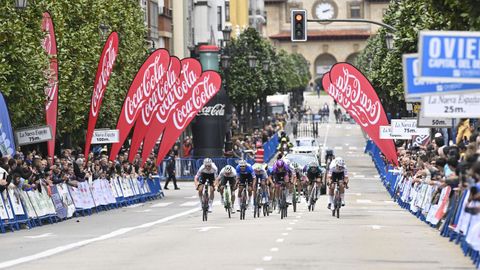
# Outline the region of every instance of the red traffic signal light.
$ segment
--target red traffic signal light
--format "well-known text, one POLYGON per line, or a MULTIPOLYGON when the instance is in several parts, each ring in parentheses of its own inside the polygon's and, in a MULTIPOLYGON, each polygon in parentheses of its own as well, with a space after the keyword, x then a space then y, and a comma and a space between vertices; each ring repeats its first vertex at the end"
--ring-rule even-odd
POLYGON ((306 41, 307 39, 307 17, 306 10, 291 10, 291 41, 293 42, 306 41))

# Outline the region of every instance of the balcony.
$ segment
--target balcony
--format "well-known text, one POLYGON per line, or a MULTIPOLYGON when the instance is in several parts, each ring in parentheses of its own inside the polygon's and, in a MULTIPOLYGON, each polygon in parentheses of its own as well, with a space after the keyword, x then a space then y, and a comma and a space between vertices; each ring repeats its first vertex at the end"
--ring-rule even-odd
POLYGON ((169 8, 164 6, 159 9, 159 15, 166 16, 164 17, 172 18, 173 13, 171 8, 169 8))

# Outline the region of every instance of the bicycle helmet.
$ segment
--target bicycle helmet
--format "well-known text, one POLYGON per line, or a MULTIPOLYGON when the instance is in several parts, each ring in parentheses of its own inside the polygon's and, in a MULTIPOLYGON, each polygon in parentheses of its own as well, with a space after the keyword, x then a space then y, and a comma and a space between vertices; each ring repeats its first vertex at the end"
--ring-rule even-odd
POLYGON ((276 161, 275 166, 277 169, 283 168, 284 170, 285 166, 285 162, 282 160, 280 159, 276 161))
POLYGON ((340 167, 344 167, 345 166, 345 162, 343 158, 339 157, 337 157, 336 160, 336 165, 340 167))
POLYGON ((228 165, 226 167, 225 165, 224 172, 227 174, 231 174, 234 170, 234 168, 232 166, 228 165))
POLYGON ((287 142, 287 140, 284 136, 282 139, 281 137, 281 142, 287 142))
POLYGON ((263 171, 264 169, 264 168, 263 164, 257 163, 256 162, 253 166, 254 171, 263 171))
POLYGON ((203 161, 203 165, 207 166, 211 166, 213 162, 210 158, 205 158, 203 161))
POLYGON ((296 171, 297 171, 301 170, 300 165, 298 163, 294 162, 291 164, 293 169, 296 171))
POLYGON ((247 162, 246 161, 242 159, 242 161, 241 159, 238 163, 240 167, 246 167, 247 166, 247 162))

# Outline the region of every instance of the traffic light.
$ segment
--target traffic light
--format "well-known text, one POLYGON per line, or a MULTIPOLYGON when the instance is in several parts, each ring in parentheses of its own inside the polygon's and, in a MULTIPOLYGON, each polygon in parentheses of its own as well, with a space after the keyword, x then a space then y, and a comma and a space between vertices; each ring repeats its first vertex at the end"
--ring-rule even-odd
POLYGON ((293 9, 292 11, 291 9, 291 42, 307 41, 307 15, 306 10, 297 10, 293 9))

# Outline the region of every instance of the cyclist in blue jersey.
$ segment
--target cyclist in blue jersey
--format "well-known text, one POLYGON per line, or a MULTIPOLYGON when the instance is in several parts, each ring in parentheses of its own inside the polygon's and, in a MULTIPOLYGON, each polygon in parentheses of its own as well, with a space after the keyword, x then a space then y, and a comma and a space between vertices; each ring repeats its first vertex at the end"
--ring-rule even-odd
POLYGON ((253 165, 253 167, 255 176, 253 185, 254 189, 253 192, 253 196, 255 199, 257 192, 257 187, 259 182, 262 189, 267 191, 267 196, 269 197, 268 193, 269 193, 268 185, 269 183, 269 179, 265 170, 265 167, 261 164, 257 163, 253 165))
MULTIPOLYGON (((252 166, 249 164, 244 160, 240 160, 238 166, 237 164, 236 170, 238 187, 238 195, 237 197, 239 201, 244 188, 247 188, 248 193, 248 197, 247 204, 249 206, 252 199, 254 172, 252 166)), ((238 209, 240 208, 239 206, 238 209)))

